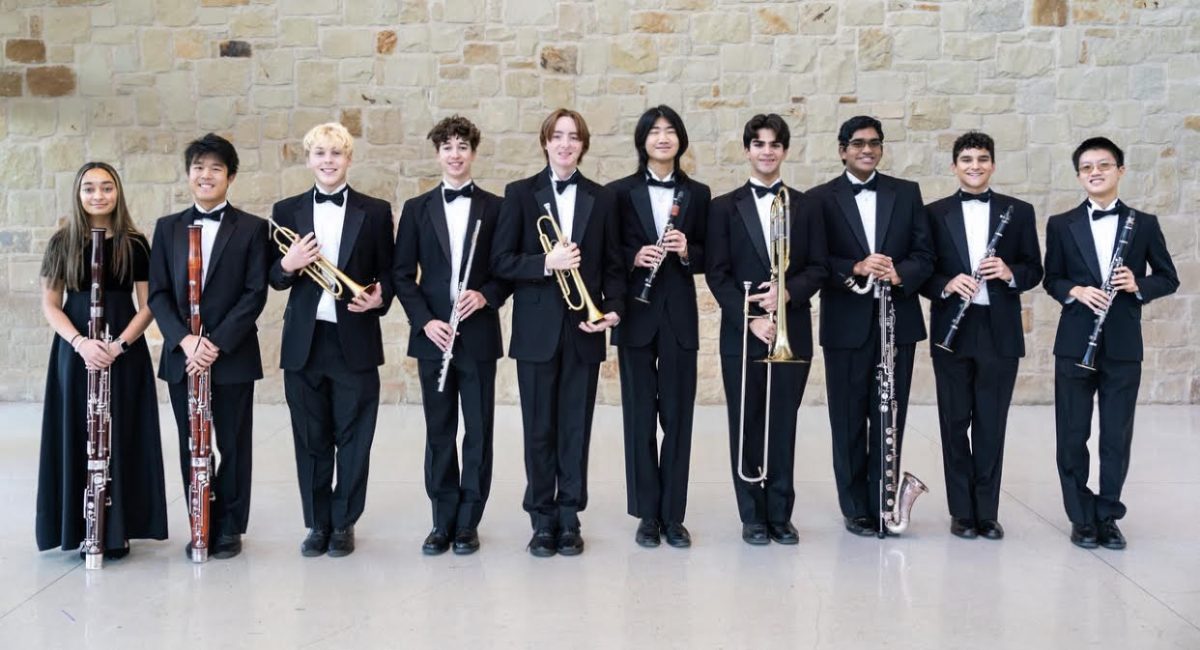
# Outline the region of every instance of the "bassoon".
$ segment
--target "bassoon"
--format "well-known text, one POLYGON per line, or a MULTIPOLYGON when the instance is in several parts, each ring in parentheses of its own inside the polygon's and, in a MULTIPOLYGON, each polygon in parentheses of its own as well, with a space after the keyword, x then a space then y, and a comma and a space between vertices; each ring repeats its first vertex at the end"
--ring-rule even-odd
MULTIPOLYGON (((192 562, 200 563, 208 561, 210 527, 210 514, 213 495, 211 486, 213 463, 211 444, 212 431, 210 368, 188 376, 188 402, 190 462, 189 505, 192 562)), ((202 225, 189 225, 188 230, 188 286, 189 330, 192 335, 203 336, 203 328, 200 317, 200 307, 203 264, 201 239, 202 225)))
MULTIPOLYGON (((88 387, 86 411, 87 423, 87 476, 84 495, 83 511, 85 535, 82 544, 86 569, 102 569, 107 508, 111 502, 109 495, 111 442, 111 387, 110 368, 87 370, 88 387)), ((94 227, 91 231, 91 275, 88 338, 101 340, 107 344, 110 340, 105 319, 104 274, 105 266, 104 247, 106 230, 94 227)))

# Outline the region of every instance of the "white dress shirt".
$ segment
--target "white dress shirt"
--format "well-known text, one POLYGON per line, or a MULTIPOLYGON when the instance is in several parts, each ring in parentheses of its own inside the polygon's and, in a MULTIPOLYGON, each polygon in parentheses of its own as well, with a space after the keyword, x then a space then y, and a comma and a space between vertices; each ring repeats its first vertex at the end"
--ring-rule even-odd
MULTIPOLYGON (((313 210, 314 232, 320 247, 319 253, 336 267, 340 263, 338 259, 348 196, 344 196, 343 204, 339 206, 330 201, 315 203, 315 189, 313 195, 313 210)), ((316 319, 332 323, 337 323, 336 301, 329 292, 323 290, 316 312, 316 319)), ((329 194, 340 194, 348 192, 345 183, 329 194)))
MULTIPOLYGON (((193 220, 192 224, 198 224, 202 226, 201 240, 202 256, 201 290, 205 287, 209 268, 211 255, 221 223, 221 221, 206 219, 193 220)), ((211 210, 205 210, 197 204, 193 206, 197 213, 207 214, 220 213, 228 206, 227 201, 223 201, 211 210)))
MULTIPOLYGON (((674 196, 674 189, 657 186, 648 185, 649 194, 653 218, 658 237, 661 241, 666 224, 669 220, 674 196)), ((662 178, 658 178, 649 168, 646 173, 652 178, 661 182, 669 182, 675 177, 673 172, 662 178)))
MULTIPOLYGON (((755 203, 763 235, 763 242, 769 252, 771 243, 771 207, 777 194, 769 192, 760 197, 752 190, 755 203)), ((751 176, 749 184, 760 187, 769 188, 774 184, 768 185, 751 176)), ((775 182, 779 182, 778 178, 775 182)))
MULTIPOLYGON (((876 253, 875 247, 876 235, 876 214, 877 192, 873 190, 862 190, 854 196, 865 233, 869 252, 876 253)), ((875 172, 865 181, 860 181, 847 170, 846 176, 852 185, 862 185, 877 177, 875 172)))
POLYGON ((458 190, 474 182, 470 179, 460 187, 455 187, 444 177, 441 191, 444 210, 446 216, 451 258, 451 278, 450 291, 451 305, 455 305, 458 298, 458 286, 461 280, 462 265, 467 242, 470 207, 472 198, 461 196, 450 202, 445 201, 445 189, 458 190))
POLYGON ((1090 218, 1094 210, 1112 210, 1116 205, 1117 199, 1107 206, 1099 206, 1089 199, 1087 206, 1090 227, 1094 242, 1102 281, 1107 281, 1109 274, 1119 223, 1119 216, 1115 214, 1105 216, 1095 220, 1090 218))
MULTIPOLYGON (((550 173, 551 182, 551 189, 554 194, 559 221, 559 225, 564 237, 564 242, 573 242, 573 230, 578 182, 568 185, 561 194, 557 192, 554 181, 568 179, 558 179, 551 167, 550 173)), ((578 169, 573 174, 579 174, 578 169)))
MULTIPOLYGON (((986 248, 991 236, 990 229, 990 204, 974 200, 961 202, 967 241, 969 263, 973 273, 978 267, 986 252, 986 248)), ((986 286, 981 286, 972 301, 975 304, 985 306, 990 304, 986 286)))

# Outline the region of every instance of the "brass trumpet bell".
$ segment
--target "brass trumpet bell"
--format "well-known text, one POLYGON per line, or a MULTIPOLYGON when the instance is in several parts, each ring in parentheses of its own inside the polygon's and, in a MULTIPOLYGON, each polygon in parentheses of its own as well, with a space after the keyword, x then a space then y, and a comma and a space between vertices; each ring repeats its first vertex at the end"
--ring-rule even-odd
MULTIPOLYGON (((573 311, 585 311, 587 322, 592 325, 603 321, 605 316, 596 306, 590 296, 578 268, 567 271, 558 270, 554 272, 565 302, 568 308, 573 311)), ((562 232, 552 215, 550 206, 547 202, 543 206, 545 214, 539 217, 535 223, 538 233, 539 241, 545 253, 549 254, 558 243, 564 241, 562 232), (550 234, 542 227, 544 223, 549 224, 550 234)))
MULTIPOLYGON (((299 271, 307 276, 326 292, 331 294, 335 300, 352 299, 372 290, 376 283, 371 283, 364 286, 356 282, 322 255, 316 260, 299 271)), ((280 225, 272 219, 268 219, 272 239, 282 254, 286 255, 291 245, 301 238, 296 232, 289 228, 280 225)))

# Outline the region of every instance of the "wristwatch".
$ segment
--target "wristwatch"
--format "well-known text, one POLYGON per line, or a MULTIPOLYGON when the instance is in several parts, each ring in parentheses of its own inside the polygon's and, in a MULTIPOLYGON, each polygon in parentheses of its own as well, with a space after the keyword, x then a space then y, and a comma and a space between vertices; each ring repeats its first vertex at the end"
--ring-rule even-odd
POLYGON ((120 338, 115 339, 120 344, 122 355, 129 350, 130 346, 126 341, 120 338))

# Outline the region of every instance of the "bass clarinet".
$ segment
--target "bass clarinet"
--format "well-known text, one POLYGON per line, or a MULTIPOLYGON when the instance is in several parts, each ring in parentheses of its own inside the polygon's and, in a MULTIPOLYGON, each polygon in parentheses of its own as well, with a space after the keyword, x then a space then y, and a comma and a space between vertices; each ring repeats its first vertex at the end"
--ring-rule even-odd
MULTIPOLYGON (((188 376, 188 411, 189 423, 190 479, 188 499, 190 520, 191 548, 191 557, 194 564, 208 561, 212 491, 213 456, 211 446, 212 424, 210 368, 188 376)), ((188 297, 190 334, 203 337, 203 328, 200 317, 200 306, 203 262, 201 241, 202 225, 189 225, 188 230, 188 297)))
POLYGON ((437 389, 439 393, 443 392, 453 354, 453 349, 456 339, 461 318, 457 305, 457 299, 461 297, 466 288, 471 271, 481 224, 477 222, 471 236, 471 243, 463 275, 459 279, 456 295, 456 303, 451 306, 451 314, 449 324, 451 328, 450 342, 443 354, 438 380, 437 389))
MULTIPOLYGON (((88 369, 87 416, 87 477, 84 495, 83 513, 85 528, 83 547, 86 569, 100 569, 103 565, 104 542, 106 523, 106 508, 112 503, 107 492, 110 480, 111 431, 111 394, 110 367, 103 369, 88 369)), ((91 278, 88 338, 101 340, 106 344, 111 341, 105 320, 104 275, 105 259, 104 254, 105 228, 93 228, 91 232, 91 278)))
POLYGON ((928 490, 925 484, 907 471, 900 475, 900 446, 895 375, 895 311, 891 294, 892 284, 885 280, 877 280, 881 346, 877 377, 880 418, 881 451, 880 455, 881 471, 879 483, 879 539, 890 533, 899 535, 909 526, 911 509, 917 498, 928 490))
MULTIPOLYGON (((663 248, 666 235, 675 229, 675 222, 678 218, 681 210, 681 205, 683 198, 683 191, 681 187, 677 187, 674 193, 669 216, 662 233, 655 245, 659 249, 663 248)), ((665 255, 651 268, 644 282, 640 294, 634 298, 639 302, 648 304, 650 291, 656 276, 665 259, 665 255)))
MULTIPOLYGON (((936 346, 948 352, 953 352, 952 344, 962 319, 974 298, 980 291, 984 290, 983 272, 977 266, 971 277, 976 284, 976 289, 971 298, 964 298, 943 340, 936 346)), ((1011 204, 1000 217, 999 222, 988 244, 985 252, 981 260, 995 256, 996 249, 1005 229, 1011 218, 1013 208, 1011 204)))
POLYGON ((1118 242, 1114 250, 1110 263, 1108 275, 1102 287, 1107 296, 1106 307, 1096 317, 1093 330, 1088 339, 1087 347, 1083 359, 1075 365, 1090 371, 1095 371, 1095 357, 1103 327, 1109 310, 1118 291, 1113 285, 1112 276, 1116 269, 1124 265, 1124 257, 1130 242, 1132 233, 1135 223, 1135 216, 1136 212, 1132 209, 1128 209, 1118 242))

